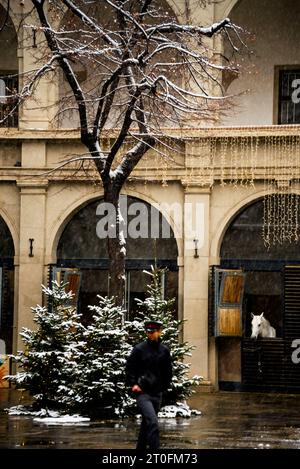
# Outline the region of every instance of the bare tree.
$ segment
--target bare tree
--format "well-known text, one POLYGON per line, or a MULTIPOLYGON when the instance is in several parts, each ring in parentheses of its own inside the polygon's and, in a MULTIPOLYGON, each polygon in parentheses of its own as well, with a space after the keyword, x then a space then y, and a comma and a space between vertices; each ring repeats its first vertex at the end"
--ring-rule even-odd
MULTIPOLYGON (((61 100, 67 108, 76 107, 82 142, 86 147, 95 165, 103 183, 105 201, 115 206, 116 218, 111 222, 113 235, 106 237, 110 262, 110 294, 122 302, 124 288, 126 248, 120 222, 119 197, 122 187, 146 152, 157 144, 170 127, 186 127, 191 122, 214 118, 224 98, 221 73, 232 68, 226 58, 213 53, 212 38, 219 34, 223 35, 234 51, 238 51, 240 41, 238 28, 227 19, 209 26, 203 26, 180 23, 164 1, 146 0, 31 0, 39 23, 33 27, 43 33, 47 47, 43 63, 32 74, 19 94, 19 103, 34 93, 35 87, 42 76, 59 68, 70 90, 61 100), (113 128, 115 137, 108 148, 101 145, 103 133, 106 128, 113 128), (79 67, 87 73, 81 80, 78 71, 79 67), (72 99, 67 105, 67 97, 72 99), (63 18, 59 23, 57 17, 63 18)), ((203 0, 198 0, 199 6, 203 6, 203 0)))

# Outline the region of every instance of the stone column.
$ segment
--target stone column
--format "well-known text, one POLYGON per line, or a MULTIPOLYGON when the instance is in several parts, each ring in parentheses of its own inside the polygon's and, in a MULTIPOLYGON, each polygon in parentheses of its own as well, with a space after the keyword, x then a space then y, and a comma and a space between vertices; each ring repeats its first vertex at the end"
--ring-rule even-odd
MULTIPOLYGON (((44 281, 43 277, 44 269, 45 231, 45 219, 46 197, 47 186, 48 182, 41 179, 32 179, 18 182, 17 184, 20 190, 20 250, 18 280, 18 289, 17 328, 19 333, 22 327, 34 328, 33 317, 31 307, 42 303, 41 285, 44 281), (32 251, 30 248, 30 240, 32 240, 32 251)), ((18 333, 17 348, 23 348, 23 343, 18 333)), ((26 150, 24 156, 26 160, 26 150)))
POLYGON ((204 184, 203 179, 199 180, 195 178, 186 182, 182 181, 185 188, 184 219, 184 301, 183 314, 186 321, 184 325, 184 340, 196 347, 189 359, 191 366, 191 373, 201 375, 207 380, 208 378, 208 280, 209 258, 209 215, 211 183, 204 184))

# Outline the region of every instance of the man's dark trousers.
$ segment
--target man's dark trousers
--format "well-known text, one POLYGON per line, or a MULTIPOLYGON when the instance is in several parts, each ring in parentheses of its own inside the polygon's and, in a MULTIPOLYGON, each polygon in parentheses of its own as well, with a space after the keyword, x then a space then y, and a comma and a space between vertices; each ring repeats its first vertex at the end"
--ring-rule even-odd
POLYGON ((137 404, 138 408, 142 415, 142 421, 138 438, 136 449, 140 452, 146 452, 147 443, 151 452, 158 449, 160 445, 159 436, 159 428, 157 416, 159 410, 161 405, 162 393, 159 393, 155 395, 150 395, 146 393, 141 393, 137 395, 137 404))

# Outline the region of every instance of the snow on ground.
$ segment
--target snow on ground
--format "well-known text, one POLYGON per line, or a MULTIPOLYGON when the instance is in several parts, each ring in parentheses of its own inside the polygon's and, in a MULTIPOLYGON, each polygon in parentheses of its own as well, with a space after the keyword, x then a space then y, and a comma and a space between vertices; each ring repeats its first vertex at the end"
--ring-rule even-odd
MULTIPOLYGON (((63 425, 86 424, 90 423, 90 418, 81 416, 77 414, 71 415, 62 415, 57 412, 46 409, 42 409, 39 411, 33 411, 25 406, 19 405, 6 409, 11 416, 28 416, 33 417, 34 422, 50 425, 63 425)), ((201 411, 193 409, 190 409, 186 402, 177 402, 176 405, 169 405, 162 407, 158 415, 159 418, 169 419, 179 417, 189 418, 195 415, 202 415, 201 411)), ((140 414, 135 417, 137 418, 141 418, 140 414)))
POLYGON ((194 409, 190 409, 190 407, 185 403, 176 403, 176 405, 170 405, 162 407, 159 412, 158 415, 159 418, 169 418, 182 417, 189 418, 193 415, 201 415, 201 411, 196 410, 194 409))
POLYGON ((43 423, 49 425, 59 425, 57 424, 66 425, 72 425, 80 423, 80 424, 90 422, 90 418, 81 416, 77 414, 71 415, 62 415, 55 411, 46 409, 42 409, 38 411, 34 411, 27 407, 22 405, 19 405, 6 409, 10 416, 26 416, 33 417, 34 422, 43 423))
POLYGON ((80 424, 90 422, 90 418, 86 417, 83 417, 77 414, 73 414, 75 415, 64 415, 57 417, 45 417, 43 418, 37 417, 33 419, 35 423, 36 422, 41 423, 49 425, 58 425, 56 424, 65 425, 72 425, 80 423, 80 424))
MULTIPOLYGON (((47 414, 47 413, 46 409, 42 409, 39 411, 33 411, 30 407, 23 405, 18 405, 5 409, 8 413, 9 415, 16 416, 26 416, 26 415, 31 417, 38 416, 42 416, 47 414)), ((49 415, 51 411, 48 411, 48 415, 49 415)))
MULTIPOLYGON (((182 417, 189 418, 194 415, 202 415, 201 411, 193 409, 189 409, 191 408, 185 403, 187 402, 177 402, 176 405, 168 405, 161 408, 158 414, 159 419, 160 418, 164 418, 168 419, 171 418, 182 417)), ((137 418, 141 418, 141 417, 140 413, 137 417, 137 418)))

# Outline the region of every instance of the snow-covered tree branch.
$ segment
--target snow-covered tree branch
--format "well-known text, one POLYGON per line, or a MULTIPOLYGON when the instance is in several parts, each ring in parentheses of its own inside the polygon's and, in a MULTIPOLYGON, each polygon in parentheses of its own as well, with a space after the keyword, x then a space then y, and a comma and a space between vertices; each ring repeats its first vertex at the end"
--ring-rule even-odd
POLYGON ((36 70, 29 74, 23 88, 17 96, 20 104, 33 93, 43 75, 56 72, 60 79, 60 88, 63 92, 59 99, 58 117, 64 127, 64 119, 80 129, 82 142, 92 157, 103 184, 105 201, 113 204, 116 209, 116 238, 108 238, 108 249, 110 260, 111 293, 121 301, 123 294, 125 249, 119 222, 119 194, 126 180, 149 149, 155 148, 156 142, 168 133, 168 128, 198 125, 206 119, 213 122, 219 109, 226 104, 222 83, 222 73, 228 69, 236 71, 236 65, 214 53, 214 37, 221 34, 230 45, 233 53, 238 53, 243 44, 239 36, 240 30, 228 18, 211 25, 198 25, 185 24, 178 20, 165 0, 104 0, 98 1, 76 0, 31 0, 35 17, 31 26, 44 41, 45 47, 36 70), (114 136, 108 149, 102 147, 102 135, 108 129, 114 129, 114 136))

